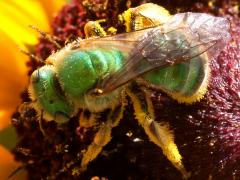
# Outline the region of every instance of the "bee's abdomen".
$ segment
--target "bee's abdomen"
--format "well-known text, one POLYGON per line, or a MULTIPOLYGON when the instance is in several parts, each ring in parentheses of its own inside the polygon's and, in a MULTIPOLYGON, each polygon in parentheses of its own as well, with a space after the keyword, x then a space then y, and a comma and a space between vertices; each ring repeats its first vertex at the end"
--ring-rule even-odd
POLYGON ((149 83, 153 87, 162 90, 168 94, 179 102, 190 103, 200 100, 206 92, 209 74, 208 59, 206 53, 201 55, 183 63, 157 70, 150 72, 143 76, 143 79, 149 83))
POLYGON ((56 67, 56 71, 61 85, 66 94, 71 98, 82 99, 82 96, 89 90, 95 87, 95 85, 99 80, 105 76, 109 75, 118 69, 122 66, 122 61, 123 57, 120 51, 114 50, 92 49, 94 50, 77 50, 71 51, 63 58, 59 58, 60 60, 54 62, 54 66, 56 67))

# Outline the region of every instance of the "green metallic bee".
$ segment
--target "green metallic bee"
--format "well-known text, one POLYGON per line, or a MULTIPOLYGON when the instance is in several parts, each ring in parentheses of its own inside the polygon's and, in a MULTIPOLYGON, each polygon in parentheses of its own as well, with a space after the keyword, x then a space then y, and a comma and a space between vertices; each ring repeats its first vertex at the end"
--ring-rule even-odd
POLYGON ((90 162, 96 158, 106 144, 110 141, 112 128, 117 126, 122 118, 124 109, 127 104, 125 97, 129 96, 133 103, 136 118, 145 131, 151 141, 161 148, 163 152, 175 167, 187 178, 189 174, 185 169, 181 159, 182 158, 174 141, 174 135, 167 123, 157 123, 154 119, 154 112, 152 103, 150 99, 151 90, 162 90, 181 103, 191 103, 200 100, 206 91, 209 72, 209 61, 221 51, 229 40, 229 23, 226 19, 201 13, 182 13, 172 16, 162 7, 152 4, 145 4, 138 7, 129 9, 120 16, 121 20, 125 21, 126 33, 108 36, 100 25, 95 22, 89 22, 85 27, 86 39, 78 39, 47 58, 46 65, 34 71, 31 76, 29 90, 34 107, 48 121, 65 122, 82 109, 79 122, 81 127, 90 127, 98 125, 98 130, 92 142, 83 155, 80 169, 85 170, 90 162), (102 120, 102 111, 107 113, 106 120, 102 120))

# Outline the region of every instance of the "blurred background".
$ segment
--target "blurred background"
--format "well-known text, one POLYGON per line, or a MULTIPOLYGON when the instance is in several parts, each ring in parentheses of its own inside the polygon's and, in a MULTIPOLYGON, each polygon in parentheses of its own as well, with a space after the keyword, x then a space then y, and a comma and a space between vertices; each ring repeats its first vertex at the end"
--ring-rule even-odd
POLYGON ((11 120, 11 116, 21 102, 21 98, 20 96, 27 86, 28 82, 28 78, 27 74, 28 72, 26 64, 29 59, 30 58, 20 52, 20 48, 29 52, 28 47, 34 47, 38 42, 38 33, 29 27, 29 25, 34 25, 43 31, 51 33, 50 24, 57 12, 66 2, 63 0, 52 1, 44 0, 0 0, 0 19, 1 23, 0 30, 0 50, 1 54, 0 61, 0 134, 0 143, 4 144, 7 148, 0 144, 0 179, 4 179, 21 164, 15 163, 12 155, 8 150, 14 146, 14 138, 16 138, 12 129, 6 129, 10 126, 11 120))

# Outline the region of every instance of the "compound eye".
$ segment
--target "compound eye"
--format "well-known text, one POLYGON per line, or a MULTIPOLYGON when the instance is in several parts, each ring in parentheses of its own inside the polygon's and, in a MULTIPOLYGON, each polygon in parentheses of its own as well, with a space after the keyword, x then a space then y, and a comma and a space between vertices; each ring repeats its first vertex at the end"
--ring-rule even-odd
POLYGON ((39 82, 40 80, 40 74, 39 70, 37 70, 33 72, 31 76, 31 83, 35 84, 39 82))

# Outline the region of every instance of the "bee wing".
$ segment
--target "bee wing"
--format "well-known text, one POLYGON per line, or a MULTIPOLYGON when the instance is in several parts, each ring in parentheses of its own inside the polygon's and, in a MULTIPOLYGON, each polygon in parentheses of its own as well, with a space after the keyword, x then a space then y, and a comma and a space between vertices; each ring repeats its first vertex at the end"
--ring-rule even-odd
POLYGON ((160 26, 157 26, 146 29, 128 33, 126 33, 110 37, 96 39, 91 42, 85 42, 84 47, 93 46, 104 48, 116 48, 127 53, 127 55, 124 61, 121 69, 99 81, 96 87, 104 92, 108 92, 113 90, 133 79, 155 69, 173 65, 179 63, 189 60, 205 52, 207 53, 209 59, 210 59, 218 55, 219 53, 230 39, 229 30, 230 26, 229 21, 223 18, 217 17, 202 13, 181 13, 173 16, 170 21, 160 26))
MULTIPOLYGON (((153 28, 146 28, 148 29, 144 29, 128 33, 124 33, 111 36, 109 36, 98 38, 91 38, 77 41, 75 47, 81 49, 92 49, 96 48, 107 49, 116 49, 121 51, 125 53, 126 54, 130 55, 133 49, 141 42, 142 38, 143 35, 153 30, 153 28)), ((74 44, 73 47, 74 49, 74 44)))

